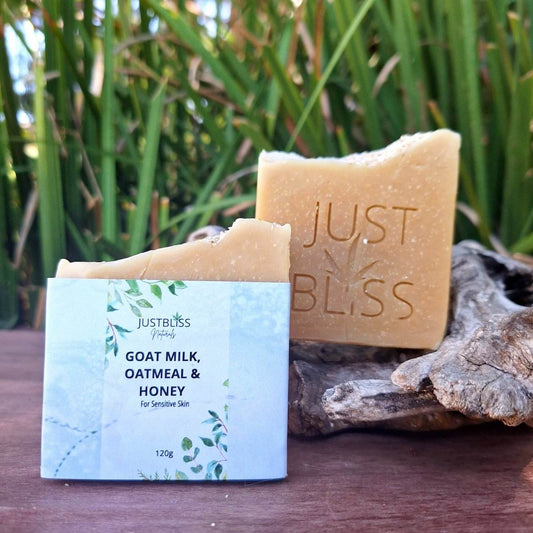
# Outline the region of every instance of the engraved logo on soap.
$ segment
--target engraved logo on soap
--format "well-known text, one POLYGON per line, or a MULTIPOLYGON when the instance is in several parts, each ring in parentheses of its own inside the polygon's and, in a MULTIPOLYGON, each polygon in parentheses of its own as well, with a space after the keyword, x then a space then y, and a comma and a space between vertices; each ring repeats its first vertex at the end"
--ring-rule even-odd
POLYGON ((304 250, 321 249, 323 254, 323 272, 294 272, 292 278, 292 293, 291 310, 297 312, 322 311, 325 315, 375 318, 386 314, 398 320, 407 320, 414 314, 412 295, 414 283, 404 276, 395 279, 385 271, 383 263, 373 251, 373 246, 381 243, 403 247, 409 240, 409 232, 413 225, 413 218, 419 208, 408 206, 389 206, 378 204, 367 206, 354 205, 348 220, 339 221, 340 216, 335 217, 333 204, 317 201, 312 220, 312 235, 302 246, 304 250))

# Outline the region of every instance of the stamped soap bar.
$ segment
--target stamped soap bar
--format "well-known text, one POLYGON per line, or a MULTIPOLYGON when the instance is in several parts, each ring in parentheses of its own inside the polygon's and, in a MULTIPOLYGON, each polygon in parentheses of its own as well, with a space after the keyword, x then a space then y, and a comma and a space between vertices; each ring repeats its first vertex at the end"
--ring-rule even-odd
POLYGON ((56 279, 48 281, 42 437, 41 475, 45 478, 119 480, 250 480, 282 478, 286 476, 286 450, 289 310, 289 283, 271 282, 177 281, 110 279, 56 279))
POLYGON ((284 226, 255 219, 237 219, 230 229, 214 237, 149 251, 119 260, 106 262, 71 262, 63 258, 57 267, 56 277, 67 278, 91 278, 180 279, 220 281, 288 281, 289 267, 289 243, 291 232, 289 224, 284 226))
POLYGON ((409 348, 435 348, 443 338, 447 317, 451 255, 458 172, 460 136, 449 129, 403 137, 385 149, 339 158, 306 159, 297 155, 276 152, 262 153, 259 160, 256 216, 263 220, 291 225, 291 338, 409 348))

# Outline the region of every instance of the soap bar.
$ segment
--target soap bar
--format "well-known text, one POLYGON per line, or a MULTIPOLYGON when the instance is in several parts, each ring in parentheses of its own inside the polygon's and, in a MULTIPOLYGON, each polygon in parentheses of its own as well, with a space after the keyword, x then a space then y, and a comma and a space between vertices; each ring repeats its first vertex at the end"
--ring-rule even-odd
POLYGON ((344 157, 306 159, 294 154, 263 152, 259 159, 256 217, 263 220, 291 225, 291 338, 392 347, 434 349, 441 342, 446 328, 454 219, 458 174, 460 135, 445 129, 405 136, 384 149, 344 157))
POLYGON ((149 251, 124 259, 108 262, 70 262, 63 258, 59 263, 55 277, 68 278, 85 278, 183 280, 242 281, 287 282, 289 273, 289 244, 291 232, 290 226, 286 225, 282 226, 254 219, 237 219, 229 230, 215 237, 149 251))

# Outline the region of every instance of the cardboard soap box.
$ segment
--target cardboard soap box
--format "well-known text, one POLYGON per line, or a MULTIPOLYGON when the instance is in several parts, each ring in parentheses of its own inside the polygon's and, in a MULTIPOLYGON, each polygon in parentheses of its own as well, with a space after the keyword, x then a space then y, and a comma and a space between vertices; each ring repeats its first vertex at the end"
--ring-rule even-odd
POLYGON ((109 480, 260 480, 285 478, 286 473, 289 307, 289 283, 78 279, 50 279, 48 283, 42 437, 41 474, 42 478, 109 480))

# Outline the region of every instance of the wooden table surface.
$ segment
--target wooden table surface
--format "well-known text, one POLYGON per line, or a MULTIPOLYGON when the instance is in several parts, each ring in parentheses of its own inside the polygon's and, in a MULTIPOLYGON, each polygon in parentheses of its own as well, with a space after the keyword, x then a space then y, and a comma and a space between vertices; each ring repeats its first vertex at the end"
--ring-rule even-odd
POLYGON ((205 531, 416 531, 533 531, 533 430, 526 428, 509 428, 499 425, 486 425, 445 433, 420 434, 361 432, 338 435, 325 439, 306 441, 289 439, 287 479, 279 482, 206 484, 127 482, 94 482, 42 480, 39 476, 42 379, 44 334, 32 331, 0 332, 0 532, 138 531, 182 531, 190 533, 205 531))

